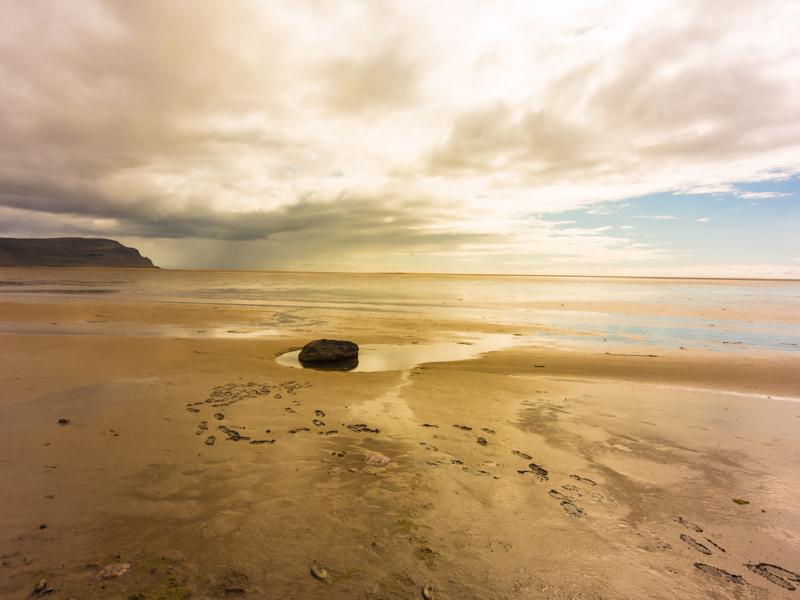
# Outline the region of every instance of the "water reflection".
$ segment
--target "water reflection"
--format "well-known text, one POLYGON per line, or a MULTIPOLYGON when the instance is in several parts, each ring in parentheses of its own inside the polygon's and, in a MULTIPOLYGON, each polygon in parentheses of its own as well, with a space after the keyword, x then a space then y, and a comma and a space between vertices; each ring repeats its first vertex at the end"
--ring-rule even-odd
POLYGON ((290 351, 277 357, 276 362, 284 366, 296 368, 309 368, 327 370, 373 372, 382 371, 407 370, 425 363, 458 361, 477 358, 481 354, 506 348, 520 342, 518 337, 501 334, 488 334, 477 338, 462 339, 457 341, 437 342, 421 344, 372 344, 360 347, 359 358, 351 364, 331 363, 327 365, 311 364, 303 364, 298 360, 299 350, 290 351))
POLYGON ((326 363, 310 362, 300 363, 298 359, 299 353, 301 351, 295 351, 288 354, 293 355, 293 359, 302 368, 324 371, 348 371, 355 370, 359 365, 359 359, 351 359, 335 361, 326 363))

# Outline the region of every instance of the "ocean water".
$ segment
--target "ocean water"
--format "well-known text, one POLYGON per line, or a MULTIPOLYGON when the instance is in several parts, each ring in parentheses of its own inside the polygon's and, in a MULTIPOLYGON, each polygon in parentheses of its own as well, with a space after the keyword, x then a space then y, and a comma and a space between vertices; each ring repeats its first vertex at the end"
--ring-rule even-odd
MULTIPOLYGON (((81 297, 174 303, 205 303, 282 308, 332 308, 337 310, 419 314, 526 328, 526 341, 563 346, 608 344, 674 348, 685 347, 730 351, 745 350, 800 352, 800 281, 667 279, 399 274, 285 273, 268 272, 89 269, 34 269, 0 268, 0 301, 20 302, 63 299, 77 302, 81 297)), ((220 328, 189 332, 193 335, 262 335, 270 333, 220 328)), ((27 326, 4 320, 0 309, 0 331, 22 331, 27 326)), ((154 326, 139 332, 143 335, 174 335, 174 329, 154 326)), ((102 333, 115 325, 98 323, 88 330, 102 333)), ((62 333, 81 333, 66 329, 62 333)))

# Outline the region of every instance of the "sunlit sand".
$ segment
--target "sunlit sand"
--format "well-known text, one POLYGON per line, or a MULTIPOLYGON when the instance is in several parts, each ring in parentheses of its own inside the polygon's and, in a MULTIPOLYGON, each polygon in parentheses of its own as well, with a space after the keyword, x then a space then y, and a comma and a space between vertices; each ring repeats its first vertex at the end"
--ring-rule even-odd
POLYGON ((591 282, 575 279, 405 276, 389 291, 386 276, 255 274, 10 269, 1 271, 2 289, 2 456, 0 596, 23 599, 43 576, 62 598, 282 597, 419 598, 425 585, 438 598, 725 597, 736 592, 777 598, 790 592, 768 578, 796 584, 784 571, 800 563, 796 538, 800 465, 797 282, 627 281, 591 282), (292 358, 306 341, 322 336, 356 340, 361 346, 359 367, 348 372, 305 369, 292 358), (613 304, 616 293, 636 300, 613 304))

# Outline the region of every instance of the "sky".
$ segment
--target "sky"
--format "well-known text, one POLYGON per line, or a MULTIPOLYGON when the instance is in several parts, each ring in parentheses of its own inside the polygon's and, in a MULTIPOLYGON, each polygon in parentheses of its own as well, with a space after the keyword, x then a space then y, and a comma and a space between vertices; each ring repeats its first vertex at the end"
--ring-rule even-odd
POLYGON ((136 247, 164 268, 203 268, 800 278, 800 3, 793 0, 598 1, 592 0, 283 1, 227 0, 0 0, 0 237, 96 236, 113 238, 136 247))

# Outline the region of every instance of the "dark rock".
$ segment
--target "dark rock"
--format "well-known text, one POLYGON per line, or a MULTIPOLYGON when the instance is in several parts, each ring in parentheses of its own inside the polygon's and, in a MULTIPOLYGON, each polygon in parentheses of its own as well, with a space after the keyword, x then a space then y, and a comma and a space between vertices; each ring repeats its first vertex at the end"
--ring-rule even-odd
POLYGON ((339 340, 318 339, 310 342, 305 345, 298 356, 298 360, 302 363, 327 363, 356 360, 358 357, 359 347, 354 342, 339 340))
POLYGON ((59 418, 57 422, 61 425, 66 425, 70 423, 71 422, 70 419, 64 418, 59 418))

